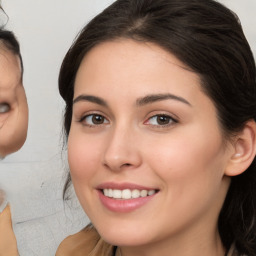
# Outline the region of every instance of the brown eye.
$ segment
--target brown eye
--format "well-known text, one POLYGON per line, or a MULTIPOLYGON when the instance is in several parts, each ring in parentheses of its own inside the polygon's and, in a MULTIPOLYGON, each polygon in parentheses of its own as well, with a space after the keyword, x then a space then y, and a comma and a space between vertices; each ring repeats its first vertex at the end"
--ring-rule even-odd
POLYGON ((92 115, 88 115, 82 118, 81 121, 83 123, 86 125, 91 126, 95 126, 109 123, 107 119, 103 116, 98 114, 90 114, 92 115))
POLYGON ((168 115, 162 114, 158 114, 160 115, 155 115, 149 118, 145 123, 145 124, 153 126, 160 127, 162 126, 163 127, 171 125, 178 122, 176 121, 178 120, 176 120, 170 116, 168 115))
POLYGON ((10 109, 10 108, 9 104, 5 103, 0 103, 0 114, 3 113, 7 113, 10 109))
POLYGON ((171 117, 167 116, 162 116, 164 115, 160 116, 157 116, 157 123, 160 125, 166 125, 170 123, 171 117))
POLYGON ((104 122, 104 117, 100 115, 92 115, 92 123, 94 124, 98 124, 96 125, 100 124, 103 124, 104 122))

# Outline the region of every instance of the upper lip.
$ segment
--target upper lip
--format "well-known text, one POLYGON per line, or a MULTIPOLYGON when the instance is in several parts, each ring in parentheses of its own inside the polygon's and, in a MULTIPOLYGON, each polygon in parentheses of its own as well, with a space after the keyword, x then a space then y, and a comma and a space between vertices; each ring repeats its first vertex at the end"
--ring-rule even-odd
POLYGON ((157 188, 149 187, 132 183, 126 183, 128 182, 123 183, 109 182, 104 182, 97 186, 96 189, 102 190, 105 189, 115 189, 122 190, 126 189, 135 190, 135 189, 140 190, 158 190, 157 188))

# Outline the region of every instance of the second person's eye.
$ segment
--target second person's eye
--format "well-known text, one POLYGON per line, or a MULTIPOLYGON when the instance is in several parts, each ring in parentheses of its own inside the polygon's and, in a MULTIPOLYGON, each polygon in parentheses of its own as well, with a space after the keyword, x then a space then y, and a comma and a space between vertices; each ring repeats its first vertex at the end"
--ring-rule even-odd
POLYGON ((3 113, 7 113, 10 109, 10 108, 9 104, 5 103, 0 103, 0 114, 3 113))

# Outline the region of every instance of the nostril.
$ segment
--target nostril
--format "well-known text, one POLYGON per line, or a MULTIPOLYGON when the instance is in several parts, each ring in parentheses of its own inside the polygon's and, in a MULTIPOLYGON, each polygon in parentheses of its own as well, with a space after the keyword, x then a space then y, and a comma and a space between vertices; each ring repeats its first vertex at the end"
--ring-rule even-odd
POLYGON ((126 164, 123 164, 123 166, 127 166, 127 167, 132 165, 128 163, 124 163, 126 164))

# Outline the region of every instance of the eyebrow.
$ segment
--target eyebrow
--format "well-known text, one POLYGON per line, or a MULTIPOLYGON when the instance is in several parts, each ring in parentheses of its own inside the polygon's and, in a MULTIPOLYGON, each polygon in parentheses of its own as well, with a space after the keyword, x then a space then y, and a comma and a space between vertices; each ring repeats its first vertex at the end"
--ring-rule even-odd
MULTIPOLYGON (((170 99, 173 100, 179 101, 188 105, 191 106, 191 104, 185 99, 179 96, 178 96, 171 94, 167 93, 169 94, 156 94, 148 95, 144 97, 140 98, 136 100, 136 105, 140 107, 145 105, 159 101, 166 100, 170 99)), ((83 95, 80 95, 73 100, 73 104, 78 103, 76 102, 86 101, 90 102, 106 107, 108 107, 108 105, 106 101, 99 97, 90 95, 86 95, 82 94, 83 95)))
POLYGON ((98 104, 99 105, 106 107, 108 106, 107 102, 101 98, 95 96, 89 95, 80 95, 73 100, 73 104, 78 103, 76 102, 86 101, 98 104))
POLYGON ((142 106, 159 101, 166 100, 170 99, 173 100, 179 101, 188 105, 191 106, 191 105, 186 99, 182 98, 182 97, 167 93, 168 94, 156 94, 148 95, 144 97, 140 98, 136 101, 136 105, 138 106, 142 106))

